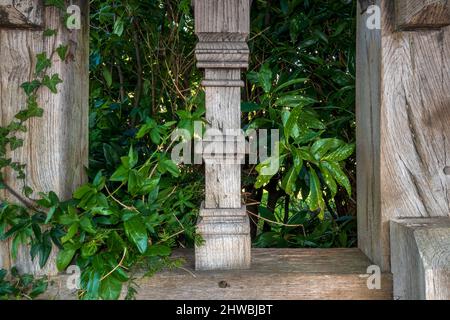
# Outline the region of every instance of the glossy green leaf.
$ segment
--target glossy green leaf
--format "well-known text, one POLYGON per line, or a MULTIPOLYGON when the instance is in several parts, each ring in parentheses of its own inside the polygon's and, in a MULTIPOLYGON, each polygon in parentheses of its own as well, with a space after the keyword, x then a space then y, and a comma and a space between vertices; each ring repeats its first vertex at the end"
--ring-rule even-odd
POLYGON ((313 144, 311 148, 311 152, 317 160, 320 160, 330 149, 332 150, 337 148, 343 145, 344 143, 343 141, 338 139, 332 138, 328 138, 324 139, 321 139, 317 141, 313 144))
POLYGON ((170 247, 163 245, 159 245, 155 244, 148 247, 147 251, 145 253, 146 256, 168 256, 171 254, 171 250, 170 247))
POLYGON ((338 163, 328 162, 324 161, 323 160, 322 165, 329 170, 331 174, 334 178, 338 184, 345 188, 350 197, 352 192, 350 181, 343 171, 338 163))
POLYGON ((310 168, 309 172, 310 174, 310 193, 308 199, 308 203, 311 211, 318 211, 320 210, 319 216, 322 220, 324 216, 325 201, 324 203, 324 201, 321 186, 320 181, 314 169, 310 168))
POLYGON ((298 176, 297 172, 295 168, 291 168, 284 176, 281 185, 283 189, 289 195, 294 195, 297 189, 296 187, 296 183, 298 176))
POLYGON ((56 264, 59 271, 64 271, 68 266, 72 260, 76 252, 77 251, 71 248, 70 249, 66 249, 60 250, 57 256, 56 260, 56 264))
POLYGON ((326 161, 333 162, 339 162, 343 161, 347 159, 354 153, 355 149, 355 144, 347 144, 340 147, 334 151, 324 156, 322 159, 326 161))
POLYGON ((336 196, 337 192, 337 186, 336 181, 335 181, 333 176, 328 169, 328 168, 321 163, 320 166, 320 170, 322 174, 322 176, 326 184, 330 190, 331 192, 331 196, 334 198, 336 196))
POLYGON ((144 222, 143 222, 141 217, 136 216, 124 222, 125 231, 127 236, 136 246, 140 253, 145 253, 147 249, 148 245, 148 237, 144 222))
POLYGON ((115 300, 119 299, 122 288, 122 282, 115 277, 114 275, 110 275, 101 281, 100 288, 100 297, 104 300, 115 300))

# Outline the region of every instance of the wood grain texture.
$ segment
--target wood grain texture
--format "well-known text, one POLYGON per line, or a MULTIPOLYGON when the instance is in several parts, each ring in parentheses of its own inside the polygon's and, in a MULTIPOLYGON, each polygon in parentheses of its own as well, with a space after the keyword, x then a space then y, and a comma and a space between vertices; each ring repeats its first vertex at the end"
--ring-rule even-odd
POLYGON ((241 163, 243 154, 233 148, 221 148, 227 137, 238 137, 238 132, 241 128, 241 88, 244 84, 241 80, 241 69, 248 67, 249 52, 246 40, 250 30, 250 15, 249 0, 195 0, 194 4, 195 8, 195 31, 199 40, 196 49, 197 67, 205 70, 204 82, 207 128, 209 132, 214 131, 207 140, 204 151, 211 146, 215 150, 223 149, 219 154, 211 153, 204 153, 203 158, 205 162, 205 204, 201 212, 197 230, 206 242, 202 245, 196 247, 196 269, 201 270, 241 269, 250 268, 250 254, 251 246, 249 221, 245 208, 242 210, 241 163), (223 136, 218 140, 214 140, 218 136, 223 136))
POLYGON ((238 209, 202 209, 200 213, 200 220, 197 225, 197 232, 202 235, 205 242, 203 245, 197 247, 195 251, 195 266, 196 270, 225 270, 246 269, 250 268, 251 260, 251 240, 249 236, 250 232, 249 218, 247 215, 245 207, 238 209))
MULTIPOLYGON (((60 12, 54 8, 45 8, 45 29, 58 29, 58 35, 54 37, 44 37, 42 31, 4 29, 0 29, 0 125, 9 123, 17 112, 25 106, 25 95, 20 87, 23 82, 33 80, 33 73, 35 66, 35 57, 37 53, 45 52, 49 53, 60 44, 69 44, 69 57, 67 62, 61 62, 55 54, 50 74, 58 73, 64 82, 58 86, 58 94, 54 94, 46 89, 41 89, 38 94, 39 104, 45 109, 43 118, 31 119, 28 124, 28 133, 23 135, 25 143, 23 148, 19 149, 11 155, 13 160, 27 164, 27 183, 36 191, 55 191, 62 200, 70 198, 73 190, 86 180, 85 168, 88 162, 88 99, 89 93, 88 60, 89 42, 88 29, 88 1, 80 0, 73 3, 80 6, 82 14, 82 29, 69 31, 61 23, 60 12)), ((56 270, 53 263, 56 249, 47 267, 43 270, 38 270, 37 262, 31 262, 27 248, 21 248, 17 260, 12 261, 8 243, 1 243, 0 248, 0 267, 8 268, 16 264, 21 272, 53 274, 56 270)), ((7 184, 20 193, 23 184, 15 178, 14 173, 7 170, 5 174, 7 184)), ((0 191, 1 199, 17 200, 5 191, 0 191)))
POLYGON ((43 25, 43 13, 44 9, 43 0, 0 0, 0 28, 41 28, 43 25))
POLYGON ((450 85, 450 31, 449 27, 438 30, 425 30, 413 32, 395 32, 394 1, 379 0, 375 3, 381 7, 382 17, 382 30, 370 30, 365 27, 366 12, 358 17, 357 100, 358 216, 358 226, 359 246, 371 259, 385 270, 390 269, 389 230, 389 220, 398 217, 429 217, 450 216, 450 180, 444 169, 449 165, 450 135, 450 97, 448 89, 450 85))
MULTIPOLYGON (((390 274, 381 274, 381 290, 371 290, 367 288, 366 278, 367 267, 372 263, 357 249, 253 249, 252 256, 252 268, 248 270, 226 271, 195 271, 193 251, 184 249, 176 252, 174 256, 184 258, 186 262, 183 269, 161 272, 150 278, 141 278, 142 273, 138 271, 137 282, 139 287, 136 299, 143 300, 272 300, 342 300, 346 299, 355 300, 392 300, 392 278, 390 274)), ((54 283, 42 299, 75 299, 75 294, 66 288, 67 276, 53 277, 54 283)))
POLYGON ((391 221, 391 252, 392 270, 394 282, 394 299, 409 300, 450 300, 450 218, 407 218, 405 219, 396 219, 391 221))
POLYGON ((448 0, 395 0, 396 20, 397 28, 404 30, 410 30, 428 28, 439 28, 450 25, 450 4, 448 0))

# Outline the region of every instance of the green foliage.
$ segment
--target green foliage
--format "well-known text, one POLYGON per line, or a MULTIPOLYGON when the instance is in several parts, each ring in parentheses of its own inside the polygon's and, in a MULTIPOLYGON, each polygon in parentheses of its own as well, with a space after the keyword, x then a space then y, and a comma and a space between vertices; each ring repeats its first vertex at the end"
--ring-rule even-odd
MULTIPOLYGON (((151 275, 164 268, 178 268, 182 262, 170 258, 172 248, 192 245, 201 240, 195 233, 195 222, 204 193, 202 167, 177 165, 170 159, 171 133, 178 128, 194 133, 194 121, 204 121, 204 94, 200 88, 201 74, 196 68, 193 50, 196 43, 190 1, 163 0, 151 1, 95 1, 91 3, 90 106, 90 141, 89 182, 77 189, 70 200, 59 199, 55 193, 36 193, 24 184, 21 205, 0 202, 0 239, 12 241, 12 254, 16 256, 19 244, 29 244, 31 256, 44 267, 54 245, 58 248, 57 267, 61 271, 74 264, 81 268, 81 289, 78 296, 83 299, 117 299, 125 284, 127 291, 126 299, 132 299, 136 291, 131 269, 142 266, 151 275)), ((246 74, 247 88, 242 106, 244 129, 280 129, 280 170, 269 174, 264 169, 271 166, 274 156, 256 167, 245 166, 244 186, 249 202, 259 203, 251 214, 256 226, 255 245, 263 247, 346 247, 355 245, 355 226, 352 193, 354 186, 354 5, 339 1, 267 1, 253 1, 251 46, 252 54, 251 70, 246 74)), ((69 45, 61 44, 51 54, 41 53, 36 57, 35 78, 22 85, 28 104, 9 125, 0 128, 0 170, 11 167, 19 180, 26 181, 25 165, 13 162, 7 155, 24 144, 19 134, 27 131, 26 122, 33 117, 46 116, 37 102, 37 90, 56 92, 62 80, 58 74, 47 74, 54 56, 70 64, 69 45)), ((61 1, 46 1, 46 4, 61 6, 61 1)), ((0 188, 9 188, 0 175, 0 188)), ((45 32, 48 37, 56 35, 50 30, 45 32)))
MULTIPOLYGON (((267 171, 276 158, 271 158, 254 167, 246 167, 245 190, 251 198, 248 202, 260 202, 260 211, 253 211, 254 219, 258 224, 256 245, 265 246, 274 242, 261 240, 270 238, 285 239, 276 245, 293 246, 309 246, 303 242, 285 240, 298 237, 308 239, 311 229, 306 225, 300 228, 279 227, 295 218, 295 211, 304 212, 300 224, 313 224, 317 227, 330 226, 325 229, 337 235, 344 226, 340 221, 354 220, 355 211, 352 190, 354 186, 355 160, 353 156, 355 147, 354 89, 355 59, 355 2, 294 0, 290 1, 260 1, 253 1, 252 14, 252 32, 250 46, 252 57, 251 69, 247 76, 248 83, 242 110, 245 114, 245 129, 280 129, 279 171, 267 171), (261 208, 267 213, 265 222, 258 221, 257 215, 261 216, 261 208)), ((351 223, 352 228, 346 230, 347 242, 332 241, 331 246, 354 246, 355 223, 351 223)), ((317 239, 313 246, 329 246, 331 242, 317 239)))
POLYGON ((36 279, 31 275, 27 274, 19 274, 18 270, 14 267, 11 270, 11 274, 9 278, 6 270, 0 269, 0 300, 31 300, 36 298, 45 292, 47 288, 48 283, 46 278, 36 279))

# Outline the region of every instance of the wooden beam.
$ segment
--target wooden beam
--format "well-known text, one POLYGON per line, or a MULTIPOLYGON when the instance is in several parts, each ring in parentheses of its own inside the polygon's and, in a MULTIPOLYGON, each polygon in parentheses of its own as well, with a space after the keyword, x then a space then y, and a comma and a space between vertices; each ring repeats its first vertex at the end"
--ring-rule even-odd
POLYGON ((0 28, 11 28, 15 29, 22 28, 41 28, 43 25, 43 16, 44 8, 42 0, 0 0, 0 28))
MULTIPOLYGON (((195 0, 195 31, 199 39, 196 49, 197 64, 199 68, 205 69, 205 78, 204 83, 206 99, 206 117, 208 124, 208 132, 215 132, 207 135, 207 140, 212 141, 213 149, 221 148, 224 140, 231 138, 238 141, 241 127, 241 88, 244 84, 241 80, 241 70, 248 67, 249 51, 246 41, 250 30, 250 11, 249 0, 195 0)), ((251 246, 249 220, 241 199, 241 162, 244 155, 232 150, 227 150, 219 154, 207 154, 204 149, 206 196, 204 206, 201 210, 198 231, 206 242, 202 245, 196 247, 196 265, 199 270, 250 268, 250 250, 251 246)))
POLYGON ((450 82, 450 27, 439 30, 422 30, 418 32, 397 32, 395 24, 395 15, 394 0, 377 0, 373 3, 381 8, 381 30, 367 28, 367 20, 372 16, 366 11, 358 10, 357 70, 357 100, 356 104, 357 122, 357 141, 358 244, 362 251, 372 260, 386 271, 390 271, 390 258, 389 223, 391 219, 403 217, 448 217, 450 213, 450 180, 445 170, 450 164, 448 154, 450 147, 450 98, 449 94, 450 82))
POLYGON ((408 219, 398 219, 391 221, 391 255, 392 271, 394 278, 394 295, 395 299, 409 300, 450 300, 450 218, 410 218, 408 219))
POLYGON ((411 30, 437 28, 441 28, 450 25, 450 2, 447 0, 395 0, 396 12, 396 20, 397 28, 401 30, 411 30))
MULTIPOLYGON (((21 87, 22 83, 33 80, 32 76, 36 61, 36 54, 45 52, 49 55, 53 49, 62 44, 69 46, 69 61, 63 62, 54 54, 51 68, 47 71, 51 74, 57 73, 63 81, 58 87, 58 93, 54 94, 45 89, 38 90, 38 102, 44 109, 43 118, 34 118, 27 122, 28 132, 23 135, 24 146, 11 154, 12 160, 27 164, 27 184, 37 192, 54 191, 62 200, 71 198, 73 190, 86 181, 85 167, 88 163, 88 135, 89 59, 89 31, 88 26, 89 12, 88 0, 78 0, 71 2, 81 8, 81 30, 68 30, 62 22, 60 10, 53 7, 46 7, 43 11, 43 27, 39 30, 7 27, 0 26, 0 126, 9 123, 18 111, 26 105, 26 97, 21 87), (45 29, 56 29, 58 35, 50 37, 42 35, 45 29)), ((31 261, 28 248, 20 248, 16 261, 12 259, 9 242, 2 242, 0 246, 0 268, 7 268, 17 266, 20 272, 43 274, 53 274, 57 272, 54 262, 58 250, 54 250, 46 269, 40 270, 37 259, 31 261)), ((22 181, 18 181, 12 171, 5 170, 6 183, 20 194, 22 189, 22 181)), ((0 190, 0 199, 18 200, 5 190, 0 190)))
MULTIPOLYGON (((270 300, 325 300, 329 299, 338 300, 392 300, 392 276, 385 273, 381 274, 381 289, 369 289, 367 285, 367 269, 372 263, 357 249, 254 249, 252 253, 252 270, 218 271, 195 271, 194 266, 194 253, 190 250, 178 250, 174 256, 184 258, 186 262, 182 269, 161 272, 151 277, 143 277, 146 271, 138 272, 136 281, 139 286, 136 298, 140 300, 270 300)), ((50 278, 53 282, 43 299, 57 299, 68 300, 76 298, 75 292, 67 289, 67 275, 50 278)), ((127 293, 123 290, 122 297, 127 293)))

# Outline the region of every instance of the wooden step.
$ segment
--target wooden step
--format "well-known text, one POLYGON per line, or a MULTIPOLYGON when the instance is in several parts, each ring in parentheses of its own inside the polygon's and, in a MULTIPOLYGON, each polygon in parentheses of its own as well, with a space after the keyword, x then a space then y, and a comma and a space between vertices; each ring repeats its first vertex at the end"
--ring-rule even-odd
MULTIPOLYGON (((284 300, 316 300, 330 299, 383 300, 392 299, 392 274, 381 274, 381 289, 368 290, 367 281, 367 269, 371 264, 367 257, 358 249, 252 249, 252 266, 251 270, 233 271, 194 271, 194 250, 184 249, 175 251, 174 256, 183 258, 187 261, 182 269, 161 272, 152 277, 138 277, 136 283, 140 286, 136 299, 149 300, 284 300)), ((75 299, 75 293, 66 288, 67 275, 62 275, 51 279, 55 282, 50 286, 45 299, 75 299)))

